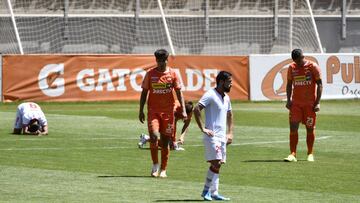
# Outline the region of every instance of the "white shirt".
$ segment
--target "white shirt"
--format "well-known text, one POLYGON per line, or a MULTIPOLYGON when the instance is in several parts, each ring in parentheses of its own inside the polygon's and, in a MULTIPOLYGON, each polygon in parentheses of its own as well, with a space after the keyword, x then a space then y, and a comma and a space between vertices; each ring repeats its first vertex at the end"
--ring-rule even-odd
POLYGON ((24 125, 28 125, 32 119, 36 119, 38 120, 40 125, 42 126, 46 126, 47 125, 47 121, 45 116, 39 105, 35 103, 31 102, 27 102, 20 104, 18 107, 18 109, 22 118, 22 124, 24 125))
MULTIPOLYGON (((213 138, 218 140, 222 142, 226 142, 227 140, 226 136, 227 116, 228 111, 231 111, 231 104, 229 96, 226 93, 224 97, 222 97, 215 89, 211 89, 205 93, 199 101, 200 104, 205 107, 205 128, 213 131, 214 132, 214 136, 213 138)), ((208 137, 207 135, 204 136, 208 137)))

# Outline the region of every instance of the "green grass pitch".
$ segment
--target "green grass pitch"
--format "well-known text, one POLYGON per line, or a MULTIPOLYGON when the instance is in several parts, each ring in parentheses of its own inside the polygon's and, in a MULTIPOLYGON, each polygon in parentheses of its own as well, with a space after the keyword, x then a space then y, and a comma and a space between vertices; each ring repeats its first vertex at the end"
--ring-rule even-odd
MULTIPOLYGON (((200 195, 208 165, 204 160, 204 149, 202 145, 202 136, 193 119, 184 147, 187 151, 171 152, 167 179, 158 179, 149 177, 151 168, 150 153, 148 149, 138 150, 137 145, 139 134, 147 131, 146 126, 138 121, 138 102, 96 102, 94 103, 40 103, 47 117, 49 124, 49 135, 45 137, 20 136, 11 134, 17 103, 0 104, 0 202, 190 202, 202 201, 200 195)), ((360 202, 360 100, 349 100, 345 101, 321 101, 321 111, 318 115, 315 148, 315 163, 306 162, 306 152, 305 131, 303 125, 299 132, 298 163, 286 163, 281 160, 288 155, 288 114, 283 102, 254 103, 250 102, 233 102, 233 108, 235 125, 234 134, 234 144, 228 147, 228 163, 221 169, 220 182, 220 193, 231 198, 233 202, 360 202)))

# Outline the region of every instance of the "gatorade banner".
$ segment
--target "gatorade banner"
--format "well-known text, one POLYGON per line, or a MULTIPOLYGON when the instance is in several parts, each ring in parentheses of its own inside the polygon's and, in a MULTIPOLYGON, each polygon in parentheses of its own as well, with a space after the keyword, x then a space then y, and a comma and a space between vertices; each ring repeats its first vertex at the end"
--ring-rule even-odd
MULTIPOLYGON (((315 61, 320 66, 323 86, 322 99, 345 99, 360 98, 360 56, 352 54, 304 54, 307 60, 315 61)), ((286 100, 287 71, 289 64, 293 62, 289 54, 281 55, 251 55, 249 60, 250 66, 250 99, 254 101, 265 100, 286 100)))
MULTIPOLYGON (((3 57, 3 67, 2 74, 3 84, 2 89, 4 102, 5 101, 94 101, 140 100, 141 84, 147 70, 156 67, 155 57, 151 55, 28 55, 24 56, 20 55, 7 55, 3 57)), ((219 71, 224 70, 231 72, 233 75, 233 86, 230 93, 231 100, 249 100, 248 56, 174 56, 176 57, 169 56, 168 66, 173 68, 177 73, 183 85, 183 92, 186 100, 199 100, 205 91, 215 87, 216 83, 215 77, 219 71)))

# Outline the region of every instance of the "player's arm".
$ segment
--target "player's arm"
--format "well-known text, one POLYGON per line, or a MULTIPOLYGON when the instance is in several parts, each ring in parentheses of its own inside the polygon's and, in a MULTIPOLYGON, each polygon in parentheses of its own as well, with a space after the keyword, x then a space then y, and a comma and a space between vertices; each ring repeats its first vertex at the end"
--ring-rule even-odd
POLYGON ((197 124, 201 131, 211 137, 215 136, 214 135, 214 133, 210 130, 206 129, 203 124, 201 113, 201 112, 204 107, 202 104, 198 103, 195 107, 194 109, 194 113, 195 119, 197 123, 197 124))
POLYGON ((188 130, 189 124, 190 126, 191 119, 186 119, 185 118, 184 123, 181 133, 179 140, 181 144, 184 144, 184 139, 186 134, 188 130))
POLYGON ((48 135, 48 126, 46 125, 43 126, 43 131, 39 133, 42 135, 48 135))
POLYGON ((314 106, 314 111, 316 112, 320 111, 320 101, 322 94, 323 87, 322 85, 322 81, 323 80, 320 79, 316 80, 317 88, 317 94, 314 106))
POLYGON ((182 91, 179 89, 175 89, 175 90, 177 97, 178 100, 181 106, 182 110, 182 115, 185 120, 187 117, 185 106, 185 100, 184 102, 182 91))
POLYGON ((142 92, 141 93, 140 101, 139 114, 139 119, 141 123, 144 123, 145 119, 144 109, 144 105, 145 105, 148 93, 148 90, 143 88, 142 92))
POLYGON ((287 77, 286 93, 287 99, 286 108, 289 109, 291 108, 292 103, 291 99, 292 93, 292 83, 293 83, 291 75, 291 67, 288 68, 287 77))
POLYGON ((231 144, 233 140, 233 114, 231 110, 227 112, 227 132, 228 130, 227 135, 227 144, 231 144))

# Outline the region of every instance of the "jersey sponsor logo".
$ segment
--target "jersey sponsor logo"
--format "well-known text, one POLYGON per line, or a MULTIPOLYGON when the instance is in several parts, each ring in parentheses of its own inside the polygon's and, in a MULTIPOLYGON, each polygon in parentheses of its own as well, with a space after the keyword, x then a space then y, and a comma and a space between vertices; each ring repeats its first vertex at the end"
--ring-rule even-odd
POLYGON ((172 87, 172 84, 170 83, 152 83, 151 85, 153 89, 167 89, 172 87))
POLYGON ((159 78, 160 77, 154 76, 151 77, 151 82, 158 82, 159 78))
POLYGON ((167 94, 172 93, 172 90, 170 89, 153 89, 153 92, 151 93, 156 94, 167 94))
POLYGON ((294 83, 294 86, 307 86, 312 84, 312 82, 310 81, 294 81, 293 85, 294 83))
MULTIPOLYGON (((262 82, 261 87, 262 92, 264 96, 270 99, 286 99, 286 93, 287 73, 289 65, 293 62, 292 59, 287 59, 277 64, 267 73, 262 82), (282 81, 280 87, 275 89, 274 86, 275 82, 275 78, 278 78, 276 77, 281 78, 282 81)), ((305 58, 318 64, 318 62, 316 58, 310 56, 306 56, 305 58)))

